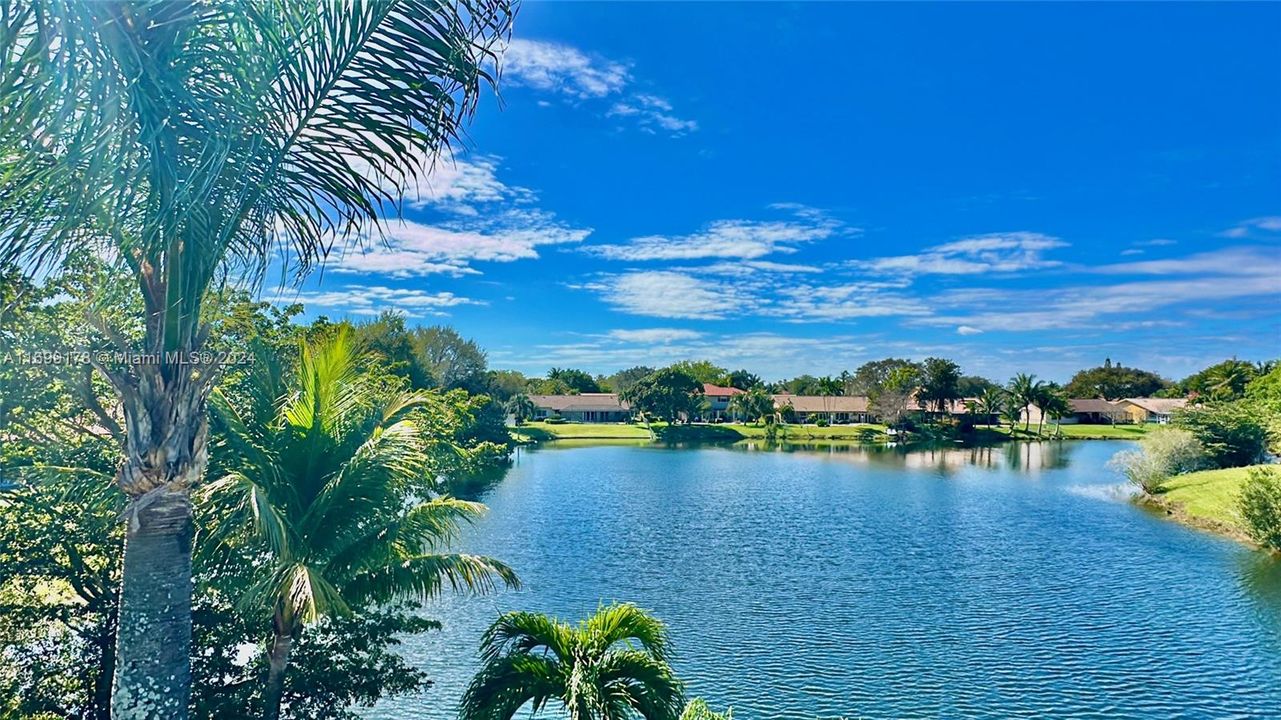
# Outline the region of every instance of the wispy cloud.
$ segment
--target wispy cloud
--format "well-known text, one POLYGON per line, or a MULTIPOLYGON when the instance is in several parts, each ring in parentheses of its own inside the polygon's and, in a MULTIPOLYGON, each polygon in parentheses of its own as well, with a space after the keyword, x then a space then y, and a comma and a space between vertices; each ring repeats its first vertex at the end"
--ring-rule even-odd
POLYGON ((540 90, 559 93, 580 99, 605 97, 622 91, 630 81, 630 70, 627 65, 597 56, 591 56, 571 46, 551 42, 523 39, 513 39, 503 54, 503 73, 506 80, 540 90))
POLYGON ((570 287, 595 292, 605 303, 625 313, 648 317, 714 320, 736 315, 757 305, 757 300, 752 294, 736 284, 703 278, 682 272, 664 270, 660 271, 636 271, 620 274, 604 274, 587 283, 570 287))
POLYGON ((1198 274, 1248 275, 1273 275, 1278 277, 1278 289, 1281 286, 1281 249, 1273 248, 1238 247, 1191 255, 1184 257, 1111 264, 1092 268, 1091 272, 1103 274, 1138 275, 1175 275, 1198 274))
POLYGON ((1281 233, 1281 216, 1265 216, 1246 220, 1219 233, 1223 237, 1238 239, 1261 235, 1267 235, 1281 233))
POLYGON ((628 117, 636 119, 644 131, 653 133, 664 131, 675 136, 679 136, 698 129, 697 123, 692 120, 682 119, 674 115, 671 103, 665 99, 654 95, 638 94, 628 100, 615 103, 608 112, 607 116, 628 117))
MULTIPOLYGON (((755 260, 769 255, 795 253, 801 245, 830 238, 844 229, 840 222, 810 208, 798 209, 792 206, 779 206, 791 211, 792 218, 768 221, 733 219, 715 221, 702 231, 686 235, 653 235, 634 238, 625 243, 598 245, 583 248, 587 251, 611 260, 637 261, 714 259, 755 260)), ((767 267, 761 263, 757 269, 767 267)))
MULTIPOLYGON (((677 136, 688 134, 698 129, 697 121, 679 116, 668 99, 654 93, 637 89, 631 64, 613 60, 560 43, 516 38, 511 42, 503 57, 503 77, 511 83, 558 95, 577 105, 589 106, 594 102, 610 102, 598 110, 605 116, 632 120, 644 132, 677 136)), ((539 101, 540 105, 546 106, 546 101, 539 101)))
POLYGON ((973 275, 987 273, 1007 273, 1054 267, 1063 263, 1044 258, 1045 251, 1068 246, 1065 242, 1051 236, 1033 232, 1022 231, 975 236, 929 248, 923 253, 852 261, 851 266, 869 273, 911 276, 924 275, 973 275))
POLYGON ((669 343, 696 339, 704 336, 704 333, 692 330, 672 328, 648 328, 644 329, 616 329, 609 332, 608 337, 615 340, 632 343, 669 343))
POLYGON ((415 318, 446 315, 445 309, 462 305, 482 305, 486 303, 445 292, 431 293, 419 290, 391 288, 383 286, 368 286, 348 285, 340 290, 281 292, 266 299, 278 304, 302 303, 310 307, 340 310, 343 314, 360 315, 375 315, 387 310, 396 311, 415 318))
POLYGON ((367 239, 358 247, 346 252, 334 265, 333 272, 382 274, 403 277, 443 274, 457 276, 480 273, 470 265, 474 261, 503 262, 539 258, 538 247, 582 242, 592 231, 565 225, 544 213, 536 211, 509 211, 474 225, 454 222, 434 226, 408 220, 389 225, 381 238, 367 239))

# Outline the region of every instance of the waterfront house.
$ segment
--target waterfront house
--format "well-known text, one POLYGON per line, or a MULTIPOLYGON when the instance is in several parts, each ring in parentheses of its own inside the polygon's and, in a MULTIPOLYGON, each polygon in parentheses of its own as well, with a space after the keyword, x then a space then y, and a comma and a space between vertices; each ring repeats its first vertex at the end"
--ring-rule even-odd
POLYGON ((631 410, 615 393, 584 393, 576 395, 531 395, 530 399, 535 407, 534 419, 542 420, 551 417, 560 417, 570 421, 592 423, 626 422, 631 418, 631 410))
POLYGON ((709 383, 703 383, 704 396, 707 404, 702 420, 706 421, 723 420, 728 418, 728 408, 730 399, 735 395, 743 394, 744 391, 736 388, 720 386, 709 383))
POLYGON ((1174 412, 1187 406, 1188 402, 1186 398, 1128 398, 1120 402, 1127 404, 1127 410, 1132 422, 1165 424, 1169 423, 1174 412))
POLYGON ((773 396, 776 408, 785 412, 788 407, 796 422, 811 423, 822 417, 833 424, 874 422, 869 407, 869 402, 867 396, 829 396, 778 394, 773 396))

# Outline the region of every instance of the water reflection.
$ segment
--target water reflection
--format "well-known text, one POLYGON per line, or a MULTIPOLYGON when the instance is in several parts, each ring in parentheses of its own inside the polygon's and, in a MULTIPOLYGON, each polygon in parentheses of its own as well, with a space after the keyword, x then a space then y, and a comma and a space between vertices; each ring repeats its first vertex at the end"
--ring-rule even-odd
POLYGON ((734 449, 750 452, 817 453, 827 454, 836 459, 862 464, 921 470, 932 470, 946 475, 967 468, 1006 469, 1034 474, 1040 471, 1063 469, 1069 467, 1072 444, 1060 441, 1035 443, 1007 443, 1000 445, 924 445, 920 444, 906 445, 825 444, 813 443, 773 443, 762 441, 745 441, 732 445, 734 449))
POLYGON ((1245 593, 1255 605, 1264 626, 1277 643, 1281 643, 1281 582, 1281 555, 1259 552, 1242 553, 1238 569, 1239 582, 1245 593))

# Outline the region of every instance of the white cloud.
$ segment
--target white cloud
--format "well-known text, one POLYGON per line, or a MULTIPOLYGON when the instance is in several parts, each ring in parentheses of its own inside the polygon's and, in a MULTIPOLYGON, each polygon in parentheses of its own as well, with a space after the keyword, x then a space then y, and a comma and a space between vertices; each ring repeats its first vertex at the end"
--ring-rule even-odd
POLYGON ((602 276, 592 282, 573 287, 594 291, 608 304, 623 312, 635 315, 680 319, 717 319, 738 314, 755 306, 757 301, 749 294, 733 284, 719 282, 674 271, 636 271, 623 274, 602 276))
MULTIPOLYGON (((1092 268, 1092 272, 1104 274, 1142 275, 1224 274, 1229 275, 1272 275, 1281 277, 1281 249, 1238 247, 1174 258, 1113 264, 1092 268)), ((1281 287, 1281 278, 1277 283, 1281 287)))
POLYGON ((381 239, 366 239, 362 246, 346 252, 334 265, 333 271, 343 273, 373 273, 404 277, 442 273, 455 276, 479 273, 468 264, 474 261, 505 262, 539 258, 538 248, 542 246, 579 243, 591 233, 590 229, 574 228, 558 222, 543 212, 528 210, 511 210, 493 219, 486 219, 467 226, 454 223, 438 226, 409 221, 401 221, 389 225, 381 239))
POLYGON ((1044 251, 1068 245, 1057 238, 1035 232, 1009 232, 976 236, 936 246, 916 255, 895 256, 853 261, 851 266, 872 273, 912 276, 933 274, 950 275, 968 275, 988 273, 1007 273, 1058 266, 1062 262, 1044 259, 1044 251))
POLYGON ((615 340, 631 343, 670 343, 678 341, 698 339, 704 335, 700 332, 686 329, 666 328, 649 328, 647 329, 617 329, 609 332, 608 337, 615 340))
MULTIPOLYGON (((634 83, 631 65, 587 53, 568 45, 545 41, 518 39, 511 42, 503 57, 503 77, 514 84, 561 95, 576 104, 584 104, 616 97, 603 114, 607 117, 632 119, 643 131, 654 134, 661 132, 673 136, 685 135, 698 129, 698 122, 678 116, 669 100, 653 93, 633 89, 634 83)), ((546 101, 538 101, 539 106, 547 106, 546 101)))
POLYGON ((580 99, 604 97, 621 91, 630 81, 630 71, 627 65, 598 57, 592 57, 571 46, 545 41, 513 39, 503 54, 503 76, 510 81, 540 90, 560 93, 580 99))
MULTIPOLYGON (((685 260, 715 258, 753 260, 773 254, 794 254, 800 245, 826 239, 838 233, 843 228, 840 222, 816 212, 796 212, 793 219, 773 221, 741 220, 716 220, 704 230, 690 235, 672 236, 653 235, 634 238, 623 244, 597 245, 584 249, 608 259, 630 261, 685 260)), ((756 269, 768 269, 763 263, 756 269)))
POLYGON ((335 309, 349 315, 376 315, 386 310, 398 311, 410 317, 417 317, 446 315, 443 309, 463 305, 482 305, 486 303, 445 292, 429 293, 421 290, 392 288, 381 286, 346 285, 341 290, 327 290, 283 292, 267 299, 271 302, 279 304, 302 303, 310 307, 335 309))
POLYGON ((928 305, 919 299, 900 292, 901 284, 880 282, 856 282, 832 285, 801 285, 784 288, 777 302, 761 312, 800 322, 836 321, 872 317, 905 316, 925 316, 932 312, 928 305))
POLYGON ((983 332, 981 329, 967 325, 959 325, 956 331, 959 335, 967 336, 980 334, 983 332))
POLYGON ((1234 238, 1244 238, 1261 233, 1268 234, 1281 232, 1281 216, 1266 216, 1246 220, 1218 234, 1223 237, 1234 238))
POLYGON ((673 114, 673 106, 665 99, 651 94, 638 94, 627 100, 616 102, 607 113, 607 116, 618 117, 631 117, 636 119, 643 129, 649 132, 655 132, 660 129, 676 136, 697 130, 698 126, 696 121, 679 118, 673 114))

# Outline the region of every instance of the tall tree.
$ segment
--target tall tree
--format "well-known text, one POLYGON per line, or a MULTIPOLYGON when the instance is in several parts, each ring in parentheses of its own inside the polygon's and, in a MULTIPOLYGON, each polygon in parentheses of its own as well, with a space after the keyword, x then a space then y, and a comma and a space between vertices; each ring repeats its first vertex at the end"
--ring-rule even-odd
POLYGON ((1111 400, 1133 397, 1149 397, 1168 387, 1170 383, 1156 373, 1112 363, 1109 357, 1102 366, 1079 371, 1071 378, 1065 388, 1069 397, 1084 398, 1099 398, 1111 400))
POLYGON ((961 374, 959 366, 953 361, 942 358, 931 357, 924 360, 919 397, 923 406, 928 408, 932 405, 936 412, 945 413, 949 403, 962 397, 959 386, 961 374))
POLYGON ((204 303, 212 288, 230 278, 258 278, 278 248, 301 274, 324 261, 333 245, 368 235, 460 128, 475 106, 498 40, 508 31, 511 8, 506 0, 466 0, 455 5, 415 0, 373 0, 348 4, 201 0, 142 3, 118 1, 0 0, 0 261, 35 271, 60 265, 71 247, 96 247, 114 254, 130 271, 143 299, 144 338, 137 345, 114 329, 124 363, 97 365, 119 394, 127 438, 116 481, 129 497, 113 710, 114 718, 186 718, 190 683, 192 492, 208 462, 206 399, 220 368, 214 363, 192 364, 208 337, 204 303))
POLYGON ((214 392, 214 419, 226 443, 225 454, 215 464, 224 473, 203 490, 209 499, 214 536, 257 539, 261 561, 255 582, 246 589, 242 604, 269 615, 274 632, 263 717, 278 718, 289 656, 307 624, 405 596, 430 597, 445 587, 487 591, 499 582, 516 585, 516 576, 508 567, 487 557, 436 553, 456 532, 456 526, 479 515, 484 507, 434 493, 431 447, 413 414, 429 405, 431 396, 423 392, 389 393, 382 378, 361 369, 362 359, 346 329, 316 346, 304 347, 293 377, 283 382, 264 358, 254 399, 238 409, 214 392))
POLYGON ((470 720, 511 720, 525 706, 537 712, 553 702, 563 708, 565 716, 577 720, 678 720, 684 708, 683 687, 669 666, 670 646, 665 625, 632 604, 617 604, 602 608, 576 627, 538 613, 514 612, 501 616, 486 632, 481 641, 482 666, 468 688, 461 703, 460 717, 470 720))
POLYGON ((581 370, 570 368, 553 368, 548 371, 547 379, 552 382, 559 382, 570 388, 573 393, 597 393, 601 390, 597 381, 591 374, 581 370))
POLYGON ((703 385, 688 374, 674 367, 658 371, 635 384, 620 397, 635 410, 648 416, 657 417, 666 421, 670 424, 675 422, 683 416, 688 419, 696 415, 703 397, 703 385))
POLYGON ((414 329, 412 339, 415 357, 436 388, 446 389, 463 389, 471 393, 482 393, 486 385, 487 358, 485 353, 475 341, 463 337, 452 327, 442 325, 414 329))
POLYGON ((1014 376, 1007 387, 1011 404, 1021 410, 1021 416, 1024 421, 1024 430, 1028 431, 1030 427, 1030 408, 1035 405, 1041 397, 1044 386, 1044 382, 1036 380, 1036 375, 1020 373, 1014 376))
POLYGON ((685 360, 672 364, 672 368, 688 374, 700 383, 716 384, 722 381, 727 373, 726 369, 706 360, 685 360))
POLYGON ((855 370, 853 374, 847 376, 846 381, 845 394, 855 396, 866 396, 870 397, 879 393, 884 387, 889 378, 891 373, 897 369, 907 367, 917 367, 915 363, 905 359, 893 358, 887 358, 882 360, 872 361, 865 363, 855 370))
POLYGON ((740 369, 729 372, 725 375, 718 384, 722 384, 727 386, 746 391, 754 388, 763 386, 763 382, 759 376, 744 369, 740 369))
POLYGON ((654 373, 656 369, 646 366, 635 366, 617 372, 609 376, 606 381, 611 392, 620 393, 624 393, 633 385, 640 380, 654 373))

